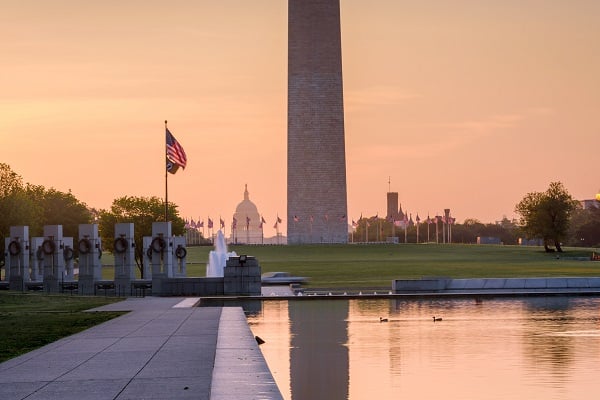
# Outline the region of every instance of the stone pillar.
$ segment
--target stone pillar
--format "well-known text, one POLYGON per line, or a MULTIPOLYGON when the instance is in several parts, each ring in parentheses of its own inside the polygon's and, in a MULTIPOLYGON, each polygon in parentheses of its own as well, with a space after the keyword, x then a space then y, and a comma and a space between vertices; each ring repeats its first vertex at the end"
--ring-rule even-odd
POLYGON ((43 262, 44 268, 43 279, 44 291, 50 293, 56 293, 60 292, 60 286, 64 279, 65 267, 63 249, 63 229, 62 225, 46 225, 43 229, 43 240, 41 247, 44 258, 43 262))
POLYGON ((261 296, 261 269, 257 260, 251 256, 239 255, 241 256, 230 256, 227 261, 224 270, 224 296, 261 296))
POLYGON ((30 242, 31 256, 31 281, 40 282, 43 280, 43 276, 44 254, 41 246, 44 240, 44 237, 32 237, 30 242))
POLYGON ((131 294, 131 285, 136 276, 135 252, 134 223, 116 223, 114 233, 115 239, 113 248, 115 271, 115 290, 117 296, 127 296, 131 294))
POLYGON ((150 245, 152 272, 152 294, 157 295, 163 294, 162 280, 173 277, 173 244, 172 237, 171 222, 153 222, 152 227, 152 240, 150 245))
POLYGON ((97 224, 80 224, 78 229, 79 239, 77 246, 79 254, 79 294, 88 295, 95 295, 95 283, 102 280, 102 272, 101 259, 102 251, 101 240, 99 236, 97 224))
POLYGON ((63 237, 63 255, 65 266, 65 276, 64 280, 72 282, 75 280, 74 261, 75 256, 74 252, 73 243, 73 237, 63 237))
POLYGON ((287 234, 289 244, 330 242, 337 243, 348 243, 346 172, 340 20, 340 0, 289 0, 288 7, 288 117, 287 234))
POLYGON ((186 266, 186 259, 187 253, 186 244, 186 240, 184 236, 174 236, 173 239, 173 245, 174 249, 173 254, 173 259, 172 263, 173 267, 173 277, 187 277, 186 266))
POLYGON ((153 237, 143 237, 143 261, 142 272, 143 270, 142 279, 152 279, 152 262, 153 252, 150 246, 152 242, 153 237))
POLYGON ((7 278, 10 290, 25 290, 25 282, 28 282, 30 277, 29 264, 29 254, 30 250, 29 237, 29 230, 28 226, 10 226, 10 237, 5 239, 6 249, 5 265, 7 278))

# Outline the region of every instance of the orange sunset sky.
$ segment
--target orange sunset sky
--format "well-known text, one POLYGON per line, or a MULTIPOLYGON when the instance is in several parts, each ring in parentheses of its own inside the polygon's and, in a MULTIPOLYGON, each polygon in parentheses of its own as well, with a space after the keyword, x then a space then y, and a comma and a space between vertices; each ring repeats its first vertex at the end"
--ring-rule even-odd
MULTIPOLYGON (((188 168, 169 177, 169 200, 177 204, 184 218, 224 218, 228 225, 247 183, 251 198, 267 221, 266 237, 274 234, 273 223, 277 214, 286 219, 287 0, 156 1, 0 0, 0 161, 6 163, 27 182, 69 191, 92 208, 109 208, 114 198, 126 195, 164 197, 164 119, 188 155, 188 168)), ((592 199, 600 188, 599 148, 600 122, 600 2, 596 0, 413 1, 396 0, 341 0, 349 219, 385 213, 389 176, 404 210, 423 218, 449 208, 459 222, 472 217, 487 223, 514 215, 514 205, 528 192, 545 190, 551 181, 561 181, 576 199, 592 199)))

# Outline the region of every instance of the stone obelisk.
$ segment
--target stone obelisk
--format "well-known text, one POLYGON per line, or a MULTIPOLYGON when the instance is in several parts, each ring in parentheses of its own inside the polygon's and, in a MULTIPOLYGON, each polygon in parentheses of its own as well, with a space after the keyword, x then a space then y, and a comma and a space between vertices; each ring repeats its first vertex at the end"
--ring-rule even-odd
POLYGON ((289 0, 288 7, 288 146, 287 235, 289 244, 312 243, 348 243, 348 229, 343 96, 340 17, 340 0, 289 0))

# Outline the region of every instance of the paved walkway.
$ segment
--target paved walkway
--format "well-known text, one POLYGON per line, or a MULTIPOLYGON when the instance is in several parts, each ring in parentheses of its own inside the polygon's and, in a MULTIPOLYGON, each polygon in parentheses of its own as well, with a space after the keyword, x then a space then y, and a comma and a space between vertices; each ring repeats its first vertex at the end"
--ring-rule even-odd
POLYGON ((282 399, 281 395, 249 328, 241 308, 217 307, 204 308, 190 307, 196 301, 179 298, 162 298, 148 297, 132 299, 102 307, 96 310, 117 311, 133 311, 120 317, 0 364, 0 399, 58 399, 62 400, 89 399, 93 400, 126 399, 282 399))

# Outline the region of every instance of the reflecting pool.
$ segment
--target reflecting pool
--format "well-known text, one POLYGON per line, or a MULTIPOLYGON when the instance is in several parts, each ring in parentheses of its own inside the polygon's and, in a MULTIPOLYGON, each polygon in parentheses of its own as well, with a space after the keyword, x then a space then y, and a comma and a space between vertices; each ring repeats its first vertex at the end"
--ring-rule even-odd
POLYGON ((527 297, 506 299, 402 300, 393 299, 264 301, 259 309, 247 316, 251 330, 267 342, 260 348, 285 399, 299 400, 312 399, 469 399, 588 399, 600 396, 600 297, 527 297), (443 319, 434 323, 433 316, 443 319))

